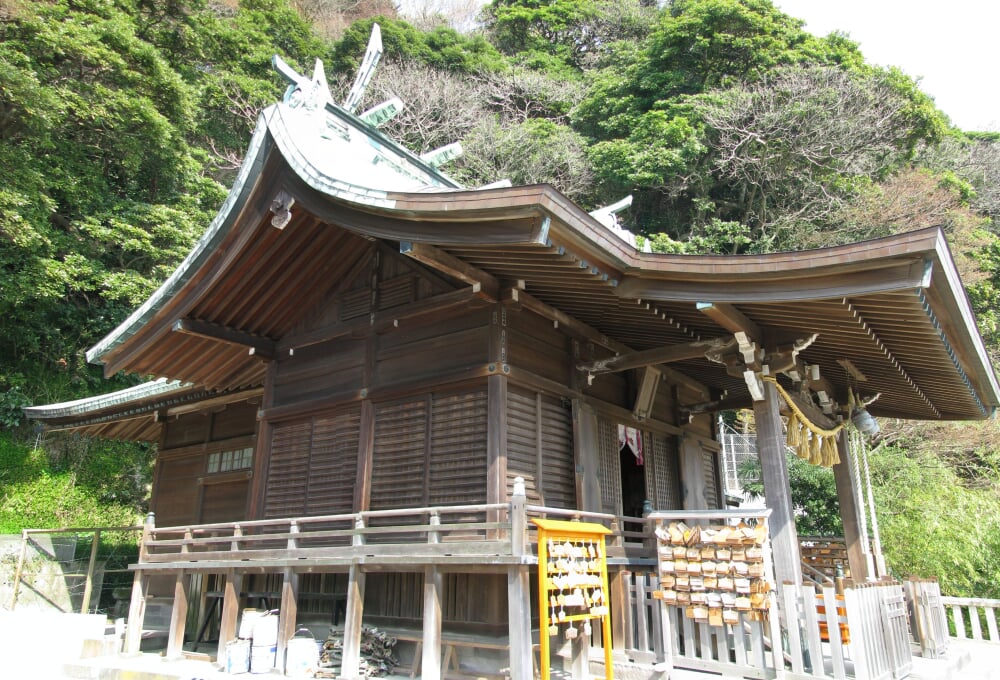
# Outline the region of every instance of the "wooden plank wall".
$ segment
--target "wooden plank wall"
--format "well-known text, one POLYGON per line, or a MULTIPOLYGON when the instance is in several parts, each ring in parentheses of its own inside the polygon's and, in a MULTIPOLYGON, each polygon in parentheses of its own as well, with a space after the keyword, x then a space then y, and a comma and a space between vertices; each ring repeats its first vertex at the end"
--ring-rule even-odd
POLYGON ((207 460, 210 453, 253 447, 258 404, 247 401, 222 406, 218 410, 182 414, 166 421, 160 451, 157 457, 154 487, 151 507, 160 526, 216 521, 230 521, 245 517, 250 479, 245 472, 234 474, 207 474, 207 460))
POLYGON ((562 398, 511 384, 508 389, 507 408, 508 436, 507 457, 507 495, 511 493, 514 478, 521 477, 525 480, 528 502, 563 508, 576 508, 575 474, 573 454, 572 415, 570 403, 562 398))
POLYGON ((375 404, 375 431, 372 470, 370 509, 375 510, 433 505, 486 503, 486 389, 484 385, 452 391, 419 394, 399 400, 375 404))

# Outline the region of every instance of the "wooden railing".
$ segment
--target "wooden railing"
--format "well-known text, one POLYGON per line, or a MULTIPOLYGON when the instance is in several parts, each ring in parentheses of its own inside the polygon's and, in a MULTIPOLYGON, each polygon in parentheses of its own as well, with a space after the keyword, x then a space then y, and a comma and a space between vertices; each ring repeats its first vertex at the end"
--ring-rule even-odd
POLYGON ((225 566, 234 560, 249 561, 274 567, 303 564, 303 560, 321 561, 325 564, 349 563, 376 559, 385 563, 431 561, 435 562, 494 563, 499 558, 512 556, 510 504, 474 505, 413 508, 296 518, 168 527, 151 527, 147 531, 139 568, 191 566, 194 561, 201 568, 225 566))
MULTIPOLYGON (((746 678, 772 678, 778 676, 867 680, 897 680, 907 676, 912 668, 906 604, 902 584, 887 581, 846 588, 841 596, 832 585, 821 587, 786 584, 770 589, 766 611, 737 611, 737 621, 713 625, 708 620, 689 617, 685 607, 669 605, 653 596, 661 587, 658 573, 627 573, 628 602, 624 625, 625 654, 636 663, 649 663, 660 669, 680 668, 746 678)), ((683 520, 689 525, 730 524, 739 521, 738 513, 721 511, 694 513, 656 513, 650 518, 664 526, 672 520, 683 520)), ((767 573, 771 575, 769 560, 765 560, 767 573)), ((766 579, 774 583, 773 574, 766 579)))
POLYGON ((952 637, 959 639, 969 639, 996 643, 1000 641, 996 617, 1000 604, 1000 600, 992 599, 946 597, 941 597, 941 602, 943 606, 951 609, 954 630, 952 637))

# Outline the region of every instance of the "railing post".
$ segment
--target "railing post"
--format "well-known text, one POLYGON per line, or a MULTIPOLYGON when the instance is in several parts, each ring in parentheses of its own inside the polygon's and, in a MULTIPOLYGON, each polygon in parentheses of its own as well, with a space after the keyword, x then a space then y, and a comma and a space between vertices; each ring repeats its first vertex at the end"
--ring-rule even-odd
POLYGON ((243 533, 241 525, 235 524, 233 532, 233 537, 234 539, 231 543, 230 552, 238 552, 240 549, 240 543, 239 538, 243 537, 243 533))
POLYGON ((85 614, 89 612, 93 588, 93 580, 101 534, 101 529, 96 529, 93 534, 92 543, 85 584, 85 589, 81 604, 81 613, 85 614))
POLYGON ((512 555, 519 556, 525 554, 527 540, 526 496, 524 478, 516 477, 514 481, 513 490, 510 504, 511 542, 512 555))

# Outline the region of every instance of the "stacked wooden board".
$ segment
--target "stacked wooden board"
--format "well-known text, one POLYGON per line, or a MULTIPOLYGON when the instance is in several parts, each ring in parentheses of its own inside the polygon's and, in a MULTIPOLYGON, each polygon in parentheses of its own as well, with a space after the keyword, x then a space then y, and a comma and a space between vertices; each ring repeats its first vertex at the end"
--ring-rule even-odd
POLYGON ((768 594, 772 587, 765 556, 768 533, 765 520, 759 519, 753 527, 743 522, 738 525, 689 526, 680 520, 656 529, 659 577, 661 589, 654 592, 654 596, 669 605, 683 607, 687 617, 699 622, 717 626, 738 623, 740 611, 747 612, 752 620, 764 620, 768 607, 768 594))

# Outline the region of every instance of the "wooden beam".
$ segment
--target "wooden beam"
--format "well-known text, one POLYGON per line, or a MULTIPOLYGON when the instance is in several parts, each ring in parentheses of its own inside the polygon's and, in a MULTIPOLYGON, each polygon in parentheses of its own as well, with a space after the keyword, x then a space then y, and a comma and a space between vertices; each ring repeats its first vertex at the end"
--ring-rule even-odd
POLYGON ((711 352, 721 352, 736 344, 733 339, 725 337, 694 341, 689 343, 656 348, 623 354, 578 365, 580 371, 595 374, 624 371, 629 369, 700 358, 711 352))
POLYGON ((733 305, 726 303, 698 302, 696 306, 699 312, 704 314, 714 321, 721 327, 733 333, 740 332, 746 333, 750 338, 758 342, 762 341, 762 334, 760 328, 733 305))
POLYGON ((400 242, 400 253, 424 264, 438 271, 470 285, 480 284, 479 296, 493 303, 499 299, 500 285, 495 277, 438 248, 426 244, 407 242, 400 242))
POLYGON ((277 355, 287 356, 290 350, 295 350, 344 337, 361 337, 373 330, 377 333, 399 326, 400 322, 419 319, 456 309, 460 309, 475 303, 482 304, 481 292, 483 287, 479 284, 474 284, 468 287, 459 289, 414 302, 408 305, 376 312, 373 319, 369 316, 346 323, 339 323, 324 327, 297 336, 287 336, 276 344, 277 355))
POLYGON ((597 330, 569 315, 539 300, 525 291, 514 288, 503 290, 502 299, 505 304, 517 305, 550 320, 558 323, 561 328, 571 335, 620 353, 632 351, 629 347, 601 333, 597 330))
POLYGON ((237 346, 247 347, 253 355, 266 360, 274 359, 276 355, 276 343, 271 339, 224 326, 196 319, 186 318, 176 319, 171 328, 173 332, 201 337, 237 346))

